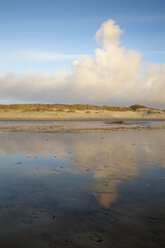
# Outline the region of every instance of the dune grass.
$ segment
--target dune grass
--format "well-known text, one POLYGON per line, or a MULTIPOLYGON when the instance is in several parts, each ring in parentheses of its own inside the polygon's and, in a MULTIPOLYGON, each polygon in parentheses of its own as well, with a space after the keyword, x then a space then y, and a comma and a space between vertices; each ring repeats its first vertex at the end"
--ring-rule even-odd
POLYGON ((128 107, 122 106, 115 106, 103 105, 97 106, 99 105, 80 104, 14 104, 6 105, 0 104, 0 110, 9 111, 9 110, 13 110, 17 111, 18 110, 27 112, 38 111, 38 112, 43 111, 56 111, 61 112, 66 110, 71 112, 78 111, 102 110, 111 111, 132 111, 133 109, 128 107))

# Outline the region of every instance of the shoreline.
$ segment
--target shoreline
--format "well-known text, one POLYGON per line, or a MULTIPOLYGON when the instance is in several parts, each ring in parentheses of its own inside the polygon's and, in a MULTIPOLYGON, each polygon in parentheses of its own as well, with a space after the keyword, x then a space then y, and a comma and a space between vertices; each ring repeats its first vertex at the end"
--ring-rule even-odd
POLYGON ((140 122, 133 120, 120 121, 114 120, 104 120, 106 121, 102 120, 100 121, 63 121, 55 123, 52 123, 48 121, 48 123, 44 122, 45 121, 36 123, 38 122, 37 121, 34 123, 30 121, 25 122, 21 121, 16 121, 0 122, 0 132, 13 132, 34 133, 50 133, 54 134, 61 133, 76 133, 100 131, 106 132, 115 131, 141 130, 146 130, 165 129, 165 122, 160 123, 158 119, 156 124, 155 121, 148 122, 143 120, 140 122))
POLYGON ((89 122, 91 121, 95 122, 93 121, 99 121, 97 122, 102 121, 165 121, 165 118, 131 118, 133 119, 129 118, 104 118, 92 119, 88 118, 90 119, 85 118, 77 119, 79 118, 72 119, 74 118, 66 119, 56 119, 42 118, 38 119, 40 118, 19 118, 13 119, 15 118, 8 119, 10 118, 4 119, 5 118, 0 118, 0 122, 9 121, 23 121, 21 122, 28 121, 58 121, 56 122, 60 121, 73 122, 71 121, 75 122, 73 121, 77 122, 80 121, 80 122, 85 121, 89 122))

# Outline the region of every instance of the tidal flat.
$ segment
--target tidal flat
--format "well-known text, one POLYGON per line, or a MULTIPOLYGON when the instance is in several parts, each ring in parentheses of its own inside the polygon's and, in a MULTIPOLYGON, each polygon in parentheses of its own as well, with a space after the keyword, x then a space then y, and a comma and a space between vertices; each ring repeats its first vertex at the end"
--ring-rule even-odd
POLYGON ((165 133, 165 121, 118 121, 113 121, 0 121, 0 128, 0 238, 0 247, 7 248, 60 248, 64 247, 83 248, 111 248, 134 248, 138 247, 163 248, 165 243, 165 133))

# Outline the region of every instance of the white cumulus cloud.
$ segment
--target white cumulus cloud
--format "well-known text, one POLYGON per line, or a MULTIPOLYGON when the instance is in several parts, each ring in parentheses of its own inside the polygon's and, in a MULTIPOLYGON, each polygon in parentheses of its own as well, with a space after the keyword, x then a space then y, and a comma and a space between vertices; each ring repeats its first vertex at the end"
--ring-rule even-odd
MULTIPOLYGON (((94 56, 86 55, 78 56, 78 59, 73 61, 72 66, 72 72, 68 73, 66 69, 58 70, 52 75, 48 73, 37 73, 30 71, 24 74, 8 73, 4 75, 0 75, 0 96, 1 102, 9 101, 12 102, 25 102, 77 103, 110 104, 127 105, 136 103, 165 107, 165 64, 158 65, 151 62, 147 62, 145 63, 141 61, 142 55, 139 51, 137 51, 123 47, 120 42, 120 36, 123 32, 118 25, 117 26, 113 20, 109 20, 101 25, 100 29, 96 32, 95 37, 96 41, 98 41, 101 47, 94 51, 94 56)), ((50 54, 42 54, 43 58, 51 58, 50 54)), ((55 54, 51 59, 54 59, 55 54)))

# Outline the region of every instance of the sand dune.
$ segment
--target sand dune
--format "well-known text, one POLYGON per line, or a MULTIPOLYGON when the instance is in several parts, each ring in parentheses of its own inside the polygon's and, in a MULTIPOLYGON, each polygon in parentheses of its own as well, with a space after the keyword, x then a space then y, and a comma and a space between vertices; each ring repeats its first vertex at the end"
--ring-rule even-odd
POLYGON ((0 120, 100 120, 123 119, 165 119, 165 110, 156 109, 142 106, 138 105, 134 105, 130 107, 118 106, 106 106, 84 105, 60 105, 56 104, 52 105, 44 104, 27 104, 25 105, 0 105, 0 120))

